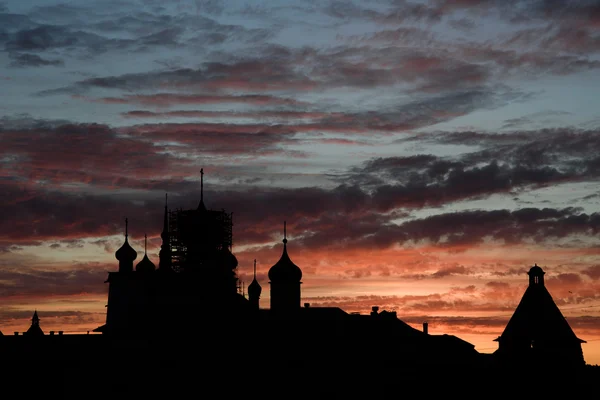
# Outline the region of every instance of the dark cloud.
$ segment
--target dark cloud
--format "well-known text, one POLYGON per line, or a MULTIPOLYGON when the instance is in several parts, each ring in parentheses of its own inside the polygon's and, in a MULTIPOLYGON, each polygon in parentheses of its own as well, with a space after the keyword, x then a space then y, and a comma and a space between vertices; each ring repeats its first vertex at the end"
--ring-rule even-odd
POLYGON ((36 297, 67 296, 85 294, 105 294, 108 288, 101 284, 107 279, 107 271, 113 270, 114 265, 88 264, 72 264, 66 267, 27 268, 23 266, 19 268, 3 267, 0 271, 0 279, 5 283, 0 288, 0 296, 5 302, 8 298, 20 296, 36 297))
POLYGON ((12 60, 10 64, 11 67, 31 67, 54 66, 63 66, 64 64, 63 60, 56 60, 58 59, 51 60, 40 57, 39 55, 26 53, 9 53, 9 55, 12 60))
POLYGON ((568 286, 578 285, 582 283, 582 280, 580 275, 576 273, 563 273, 556 275, 558 276, 551 278, 560 282, 561 286, 570 285, 568 286))
MULTIPOLYGON (((416 208, 445 205, 466 199, 483 198, 495 193, 507 193, 520 188, 587 179, 597 176, 599 163, 596 154, 599 135, 594 131, 543 132, 496 134, 464 132, 425 136, 421 140, 470 143, 484 149, 447 160, 430 154, 373 159, 337 178, 344 182, 333 189, 311 187, 292 189, 239 186, 239 180, 226 181, 207 190, 213 202, 237 214, 236 236, 239 243, 270 243, 273 228, 287 218, 302 236, 297 244, 310 248, 344 246, 386 248, 396 243, 425 240, 444 245, 479 243, 486 237, 514 244, 526 238, 538 242, 580 233, 592 233, 598 230, 598 216, 573 208, 529 208, 491 211, 475 210, 435 215, 399 224, 389 222, 416 208)), ((256 154, 273 152, 296 133, 288 127, 275 125, 254 126, 223 124, 154 124, 133 126, 116 130, 103 125, 49 124, 24 118, 6 119, 0 134, 4 169, 8 174, 3 177, 4 198, 9 217, 1 222, 4 238, 22 241, 107 235, 119 232, 122 219, 126 216, 139 221, 139 227, 158 232, 162 206, 162 193, 169 192, 187 208, 197 203, 197 183, 184 179, 197 171, 196 163, 182 161, 177 155, 178 148, 159 144, 170 140, 184 146, 186 154, 244 155, 251 147, 256 154), (112 196, 114 188, 135 191, 126 198, 112 196), (91 215, 81 204, 102 212, 91 215), (164 176, 160 172, 178 170, 178 175, 164 176), (123 162, 113 164, 115 157, 123 162), (37 146, 30 146, 32 137, 37 146)))
POLYGON ((13 32, 24 29, 30 29, 38 25, 27 16, 21 14, 9 13, 7 8, 1 9, 0 7, 0 32, 4 31, 7 35, 3 40, 7 40, 9 32, 13 32))
POLYGON ((582 273, 586 275, 595 280, 596 280, 600 279, 600 265, 594 265, 589 267, 582 271, 582 273))
POLYGON ((437 271, 432 274, 433 279, 434 278, 441 278, 453 275, 467 275, 471 274, 471 273, 470 269, 465 267, 461 265, 456 265, 454 266, 448 267, 437 271))
POLYGON ((21 30, 11 35, 5 46, 8 51, 40 51, 63 48, 78 48, 99 53, 106 51, 107 44, 111 42, 120 42, 116 39, 106 39, 94 34, 76 30, 72 30, 66 27, 60 26, 42 25, 34 28, 21 30))
POLYGON ((175 105, 186 104, 201 104, 238 103, 262 106, 273 105, 306 105, 306 103, 290 98, 285 98, 267 95, 261 95, 257 94, 251 95, 195 95, 171 93, 157 93, 150 95, 128 95, 118 98, 102 98, 94 101, 97 101, 112 104, 136 104, 167 107, 175 105))
POLYGON ((366 19, 377 23, 396 24, 407 22, 438 22, 443 15, 439 10, 426 4, 416 2, 400 1, 389 2, 392 6, 384 10, 366 7, 352 2, 335 0, 330 2, 325 6, 324 11, 327 15, 335 18, 344 20, 355 19, 366 19))
POLYGON ((157 47, 196 48, 199 42, 204 46, 216 45, 229 41, 241 43, 255 43, 265 40, 271 36, 275 28, 246 28, 240 25, 221 24, 215 20, 196 14, 180 13, 173 15, 165 14, 163 10, 154 10, 143 7, 132 7, 119 2, 110 6, 107 1, 101 8, 91 4, 81 6, 62 4, 34 8, 28 15, 8 14, 0 13, 0 22, 5 20, 3 32, 0 37, 5 44, 5 50, 32 52, 59 50, 66 56, 82 57, 92 57, 109 52, 135 51, 133 52, 147 51, 157 47))
POLYGON ((486 286, 494 290, 498 289, 502 290, 507 288, 511 285, 505 282, 491 281, 486 283, 486 286))
MULTIPOLYGON (((494 240, 509 244, 517 244, 527 240, 542 244, 572 235, 595 234, 600 229, 600 216, 596 214, 586 214, 574 209, 547 209, 526 208, 517 210, 470 211, 443 213, 408 221, 398 225, 389 223, 388 217, 363 211, 362 215, 356 212, 352 214, 335 214, 330 211, 309 219, 306 213, 299 222, 293 224, 294 229, 304 234, 294 242, 311 249, 324 248, 388 248, 397 244, 427 242, 440 247, 451 246, 469 246, 483 243, 487 240, 494 240)), ((460 269, 446 270, 464 273, 469 271, 460 269)), ((299 215, 288 220, 299 221, 299 215)))

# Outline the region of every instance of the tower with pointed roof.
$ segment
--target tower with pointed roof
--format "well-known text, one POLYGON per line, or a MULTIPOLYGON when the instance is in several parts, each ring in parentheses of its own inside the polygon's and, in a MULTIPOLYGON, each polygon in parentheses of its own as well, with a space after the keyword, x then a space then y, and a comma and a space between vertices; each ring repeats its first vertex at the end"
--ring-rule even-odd
POLYGON ((163 222, 163 226, 162 230, 161 235, 162 242, 161 247, 159 254, 159 270, 163 272, 166 271, 171 271, 171 256, 172 258, 171 249, 171 244, 169 232, 168 198, 166 193, 165 194, 165 201, 163 222))
POLYGON ((39 318, 37 312, 37 310, 34 310, 34 313, 32 317, 31 324, 31 325, 25 333, 26 336, 36 337, 45 335, 44 334, 44 333, 40 326, 39 322, 39 318))
POLYGON ((521 300, 503 332, 495 341, 499 342, 499 347, 495 354, 500 361, 514 363, 532 362, 540 366, 554 366, 559 365, 569 367, 585 365, 581 344, 586 342, 578 338, 561 312, 544 284, 545 271, 536 264, 528 270, 529 284, 521 300))
POLYGON ((126 217, 125 222, 125 240, 122 246, 115 252, 115 256, 119 263, 119 272, 133 272, 133 262, 137 257, 137 253, 131 246, 128 241, 128 220, 126 217))
POLYGON ((290 258, 287 251, 287 241, 286 223, 284 220, 284 228, 283 251, 279 261, 269 269, 268 275, 270 282, 270 309, 275 312, 292 312, 300 308, 301 298, 301 285, 302 271, 290 258))
POLYGON ((256 274, 256 258, 254 261, 254 269, 253 276, 254 276, 252 281, 248 287, 248 294, 250 303, 252 308, 256 310, 260 309, 259 305, 261 292, 262 292, 262 288, 257 279, 256 274))

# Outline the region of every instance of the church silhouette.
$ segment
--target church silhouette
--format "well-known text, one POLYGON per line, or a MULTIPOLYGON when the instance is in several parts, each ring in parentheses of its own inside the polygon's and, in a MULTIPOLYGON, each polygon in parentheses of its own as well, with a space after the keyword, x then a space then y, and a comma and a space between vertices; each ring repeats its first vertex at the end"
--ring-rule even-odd
MULTIPOLYGON (((491 376, 508 378, 513 372, 583 371, 585 366, 579 338, 573 332, 544 285, 544 271, 536 265, 529 270, 529 286, 498 341, 498 350, 492 354, 480 354, 472 344, 455 336, 430 334, 426 321, 420 331, 402 321, 396 313, 373 306, 369 314, 348 313, 338 307, 315 307, 301 301, 302 269, 292 261, 288 247, 287 226, 283 221, 283 242, 280 259, 268 270, 270 297, 269 307, 262 307, 260 300, 263 288, 257 279, 255 259, 253 279, 247 289, 248 297, 241 293, 237 274, 238 260, 232 252, 233 216, 224 210, 210 210, 204 203, 203 174, 201 170, 201 195, 197 208, 169 210, 166 196, 158 268, 148 257, 145 237, 144 254, 137 264, 138 252, 129 244, 128 222, 125 218, 124 243, 115 253, 119 269, 108 274, 108 298, 105 324, 93 330, 95 334, 65 335, 61 332, 44 334, 37 311, 33 315, 31 328, 23 334, 0 336, 0 357, 6 362, 28 369, 53 382, 59 381, 63 390, 83 387, 109 371, 108 378, 100 385, 103 395, 119 392, 151 393, 155 390, 175 390, 168 382, 177 381, 181 390, 201 378, 214 384, 210 378, 221 374, 254 377, 271 374, 284 382, 298 386, 285 371, 312 371, 312 379, 302 379, 302 387, 335 387, 336 393, 352 394, 352 387, 340 388, 326 377, 334 371, 343 371, 349 377, 375 369, 381 377, 405 384, 466 375, 485 381, 491 376), (47 366, 25 363, 33 358, 61 366, 52 372, 47 366), (240 354, 242 349, 250 349, 251 354, 240 354), (76 367, 86 364, 85 371, 76 367)), ((231 393, 229 386, 223 385, 223 394, 231 393)), ((282 392, 282 397, 293 397, 293 392, 282 392)))

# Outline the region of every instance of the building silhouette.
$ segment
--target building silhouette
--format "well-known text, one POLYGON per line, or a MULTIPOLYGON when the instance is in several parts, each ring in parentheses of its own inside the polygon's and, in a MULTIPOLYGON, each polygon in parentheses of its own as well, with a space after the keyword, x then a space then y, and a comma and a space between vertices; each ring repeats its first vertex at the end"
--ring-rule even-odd
POLYGON ((136 338, 140 340, 152 340, 158 350, 158 338, 175 337, 195 340, 199 331, 212 345, 236 342, 239 331, 258 348, 277 347, 268 360, 256 361, 272 365, 301 366, 309 359, 325 358, 337 363, 347 362, 358 355, 373 362, 394 364, 400 358, 408 365, 432 365, 471 364, 479 361, 479 354, 470 343, 451 335, 430 335, 425 324, 422 332, 399 320, 395 312, 381 311, 376 305, 368 315, 350 314, 337 307, 311 307, 309 303, 301 304, 302 269, 293 262, 288 250, 287 223, 283 223, 283 246, 280 258, 269 270, 270 305, 267 309, 260 306, 261 286, 256 277, 256 260, 254 260, 253 280, 248 287, 248 299, 241 293, 237 271, 238 261, 231 251, 232 239, 232 217, 225 210, 215 211, 206 207, 203 194, 203 172, 201 169, 201 186, 200 201, 196 209, 169 211, 166 198, 165 203, 158 269, 149 258, 145 249, 142 261, 133 266, 138 254, 128 242, 128 220, 125 220, 124 243, 115 253, 119 271, 111 272, 105 282, 109 284, 106 323, 94 330, 112 338, 136 338), (395 346, 383 352, 372 352, 372 343, 388 339, 395 346), (303 352, 297 352, 297 343, 302 343, 303 352))
POLYGON ((42 336, 45 334, 44 333, 40 326, 40 320, 37 313, 37 310, 35 310, 33 316, 32 315, 31 325, 28 329, 24 334, 30 337, 37 337, 42 336))
POLYGON ((270 308, 273 312, 286 313, 295 312, 300 308, 301 302, 301 292, 300 288, 302 275, 301 269, 292 262, 287 252, 287 235, 286 222, 284 221, 283 253, 277 263, 272 266, 268 272, 268 276, 270 281, 270 308))
POLYGON ((503 332, 496 340, 500 346, 495 353, 499 360, 505 363, 526 365, 533 363, 539 366, 552 367, 561 366, 567 368, 581 366, 585 364, 581 346, 585 341, 577 337, 554 301, 544 283, 545 272, 536 264, 528 270, 529 284, 521 300, 503 332))
POLYGON ((143 259, 133 268, 137 253, 128 243, 128 219, 125 220, 125 236, 123 245, 116 251, 115 256, 119 263, 118 271, 110 272, 106 281, 109 285, 106 324, 94 330, 112 335, 159 335, 189 331, 191 314, 198 319, 211 320, 217 319, 232 323, 238 318, 247 316, 251 303, 239 291, 238 279, 236 271, 238 261, 231 251, 232 241, 232 217, 223 210, 218 211, 207 209, 203 199, 203 190, 201 190, 201 198, 197 209, 169 211, 166 199, 161 237, 162 243, 159 255, 159 268, 154 266, 145 249, 143 259))
MULTIPOLYGON (((576 337, 544 285, 544 272, 537 265, 529 270, 529 286, 502 335, 498 337, 499 349, 492 354, 480 354, 473 344, 453 335, 431 333, 427 321, 419 330, 402 321, 396 313, 373 306, 369 314, 349 313, 337 307, 315 307, 301 300, 302 268, 292 261, 293 247, 288 248, 287 223, 283 223, 283 246, 280 258, 269 270, 270 307, 260 307, 262 287, 256 276, 256 259, 246 299, 237 276, 238 260, 232 252, 232 215, 223 210, 214 211, 206 207, 203 196, 203 173, 202 169, 200 202, 196 208, 169 210, 166 196, 163 216, 158 269, 147 254, 147 235, 144 236, 144 254, 137 264, 138 253, 129 242, 129 220, 125 219, 123 245, 115 252, 116 270, 108 273, 108 298, 105 324, 86 334, 70 335, 44 335, 36 309, 31 326, 24 335, 5 335, 0 337, 0 358, 13 366, 7 380, 35 376, 52 387, 59 381, 61 393, 79 393, 93 386, 100 394, 109 395, 125 392, 138 395, 155 395, 160 391, 171 396, 214 387, 224 396, 239 390, 233 380, 246 378, 247 387, 255 388, 262 378, 269 394, 279 397, 356 398, 358 382, 363 382, 367 392, 362 398, 386 397, 399 386, 432 392, 435 388, 445 388, 442 394, 449 394, 441 379, 445 377, 455 384, 467 378, 509 387, 516 366, 536 367, 546 362, 578 370, 585 365, 581 350, 582 341, 576 337), (344 371, 347 383, 330 377, 337 371, 344 371), (30 360, 51 360, 53 368, 30 360), (251 354, 240 353, 243 342, 249 346, 251 354), (299 376, 298 369, 312 373, 299 376), (373 381, 374 373, 381 379, 373 381)), ((585 383, 588 375, 580 374, 575 377, 585 383)), ((530 379, 535 373, 535 368, 526 372, 530 379)))

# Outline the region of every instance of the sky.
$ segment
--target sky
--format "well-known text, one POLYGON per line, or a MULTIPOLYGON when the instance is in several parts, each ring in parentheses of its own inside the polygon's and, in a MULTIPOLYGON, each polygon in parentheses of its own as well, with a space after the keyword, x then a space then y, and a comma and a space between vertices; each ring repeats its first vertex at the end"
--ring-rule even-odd
POLYGON ((26 330, 36 309, 44 331, 87 332, 105 323, 109 272, 118 270, 114 253, 123 243, 126 217, 129 222, 129 238, 141 261, 146 233, 148 256, 157 266, 165 193, 171 208, 195 208, 200 198, 200 168, 204 169, 204 201, 207 207, 233 212, 233 251, 239 261, 238 274, 246 286, 251 282, 254 258, 262 290, 261 307, 269 307, 268 271, 282 253, 283 225, 286 220, 289 256, 303 271, 302 302, 368 314, 373 305, 392 312, 419 330, 428 321, 430 334, 452 334, 473 343, 480 352, 490 353, 528 285, 527 270, 536 263, 544 269, 547 289, 580 339, 587 364, 600 364, 600 223, 598 181, 600 177, 600 5, 595 1, 539 0, 446 0, 276 1, 160 0, 102 1, 0 0, 0 330, 5 334, 26 330))

